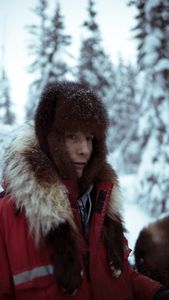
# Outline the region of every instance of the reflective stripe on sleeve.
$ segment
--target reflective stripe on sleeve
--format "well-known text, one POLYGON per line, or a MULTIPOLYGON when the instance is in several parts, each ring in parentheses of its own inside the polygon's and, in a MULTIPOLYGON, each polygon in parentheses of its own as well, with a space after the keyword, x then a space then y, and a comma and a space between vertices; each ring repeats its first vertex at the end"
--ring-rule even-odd
POLYGON ((37 267, 32 269, 28 271, 25 271, 16 275, 13 276, 13 278, 15 286, 17 286, 18 285, 34 279, 39 277, 43 277, 44 276, 53 274, 53 266, 51 265, 44 265, 46 266, 37 267))

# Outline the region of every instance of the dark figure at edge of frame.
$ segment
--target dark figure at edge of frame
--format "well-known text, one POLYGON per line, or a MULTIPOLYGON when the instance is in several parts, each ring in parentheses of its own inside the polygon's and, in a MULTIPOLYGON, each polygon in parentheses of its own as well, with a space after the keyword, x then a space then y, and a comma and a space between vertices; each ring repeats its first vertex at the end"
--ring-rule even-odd
POLYGON ((158 218, 158 219, 152 222, 142 229, 139 234, 136 241, 135 246, 134 252, 135 260, 136 267, 139 272, 155 280, 160 282, 164 285, 169 288, 169 229, 169 216, 168 216, 158 218))

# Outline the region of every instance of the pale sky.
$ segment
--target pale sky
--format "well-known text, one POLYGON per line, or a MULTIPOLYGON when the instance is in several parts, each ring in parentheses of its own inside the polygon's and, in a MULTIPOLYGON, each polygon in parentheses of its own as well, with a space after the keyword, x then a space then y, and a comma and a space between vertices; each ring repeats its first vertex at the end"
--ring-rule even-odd
MULTIPOLYGON (((25 27, 35 21, 35 17, 31 10, 37 4, 38 0, 0 0, 0 66, 3 64, 7 71, 11 86, 11 95, 16 105, 16 110, 19 112, 26 100, 28 86, 32 79, 32 75, 28 73, 27 68, 31 61, 31 58, 28 59, 28 48, 27 50, 29 35, 25 27), (3 47, 6 50, 2 51, 3 47)), ((135 19, 134 21, 135 12, 133 7, 127 7, 128 0, 95 0, 95 7, 98 14, 97 16, 97 20, 100 27, 101 35, 106 52, 111 56, 113 62, 116 62, 119 54, 127 61, 136 62, 136 42, 133 38, 134 34, 131 32, 131 28, 135 26, 135 19)), ((62 15, 65 17, 65 26, 67 33, 72 36, 72 55, 78 55, 78 51, 82 33, 81 26, 87 15, 86 9, 88 5, 88 0, 60 0, 61 10, 62 15)), ((49 0, 52 9, 56 5, 57 1, 55 0, 49 0)))

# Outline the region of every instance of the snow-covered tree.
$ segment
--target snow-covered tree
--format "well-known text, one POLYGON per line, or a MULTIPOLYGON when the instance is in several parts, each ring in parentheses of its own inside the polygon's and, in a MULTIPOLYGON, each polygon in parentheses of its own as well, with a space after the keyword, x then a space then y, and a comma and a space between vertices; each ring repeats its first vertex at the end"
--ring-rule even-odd
POLYGON ((97 14, 94 8, 95 2, 92 0, 88 0, 88 4, 87 13, 88 13, 87 20, 83 24, 84 31, 83 36, 82 43, 80 49, 80 54, 77 68, 78 70, 77 75, 77 79, 95 89, 98 93, 104 100, 108 106, 108 92, 109 88, 113 86, 114 80, 114 72, 112 63, 110 58, 103 48, 102 43, 100 31, 96 18, 97 14))
POLYGON ((70 46, 71 42, 71 36, 65 33, 64 19, 62 15, 61 14, 60 6, 61 5, 57 4, 56 10, 50 24, 48 31, 48 41, 49 45, 48 50, 48 64, 46 70, 46 74, 47 78, 46 81, 61 80, 63 80, 67 78, 71 73, 71 69, 67 62, 68 60, 69 54, 66 47, 70 46))
POLYGON ((53 15, 49 15, 48 8, 48 4, 47 0, 39 0, 39 4, 37 6, 34 10, 34 12, 37 17, 39 22, 35 24, 28 27, 29 31, 32 36, 29 47, 33 56, 34 56, 34 60, 30 67, 30 71, 35 75, 35 79, 30 86, 29 93, 29 98, 26 106, 27 116, 27 120, 32 118, 42 90, 46 82, 56 80, 61 80, 65 79, 71 72, 66 59, 69 55, 67 49, 71 42, 71 37, 65 33, 64 19, 61 13, 60 6, 58 3, 53 15))
POLYGON ((146 0, 144 5, 145 23, 146 36, 142 47, 144 55, 143 57, 141 66, 145 76, 142 98, 142 114, 139 123, 139 136, 144 150, 139 172, 138 199, 154 214, 158 214, 169 209, 169 154, 169 84, 168 86, 169 78, 169 4, 168 0, 155 0, 157 1, 146 0))
POLYGON ((47 0, 39 0, 39 2, 36 6, 32 11, 37 19, 35 23, 27 27, 30 35, 29 46, 28 44, 29 53, 33 58, 33 60, 29 67, 29 72, 34 75, 34 81, 30 84, 29 91, 28 100, 26 104, 26 118, 30 120, 33 116, 35 107, 39 99, 40 94, 42 87, 42 83, 45 72, 47 61, 47 55, 46 50, 48 46, 48 34, 47 25, 49 21, 47 14, 47 6, 48 8, 47 0))
POLYGON ((135 172, 139 163, 140 158, 138 154, 137 148, 138 140, 136 129, 137 129, 139 114, 139 105, 138 98, 139 92, 137 84, 137 68, 129 63, 125 63, 121 57, 119 57, 119 60, 115 70, 116 70, 116 75, 115 92, 113 96, 112 108, 110 112, 111 127, 109 137, 109 147, 111 151, 114 151, 115 164, 117 164, 117 169, 122 173, 128 173, 135 172))
POLYGON ((0 120, 1 124, 6 124, 11 125, 14 123, 15 119, 15 115, 13 111, 12 103, 10 94, 10 90, 9 81, 6 72, 4 68, 3 67, 0 76, 0 120))
POLYGON ((137 14, 135 18, 136 20, 136 25, 132 30, 136 32, 135 37, 137 39, 138 43, 137 50, 138 48, 138 54, 137 56, 138 60, 138 64, 141 70, 144 66, 144 54, 145 56, 144 42, 147 35, 146 28, 146 22, 145 5, 146 1, 144 0, 132 0, 130 1, 129 1, 128 5, 135 5, 135 6, 137 10, 137 14))

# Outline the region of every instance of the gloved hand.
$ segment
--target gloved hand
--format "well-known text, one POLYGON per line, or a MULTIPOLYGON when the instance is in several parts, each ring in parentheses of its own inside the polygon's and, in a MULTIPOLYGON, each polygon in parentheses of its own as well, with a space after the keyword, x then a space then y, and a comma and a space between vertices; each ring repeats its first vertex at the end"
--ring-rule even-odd
POLYGON ((169 288, 168 290, 164 290, 157 292, 157 293, 153 298, 153 300, 169 300, 169 288))

